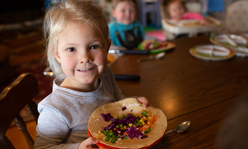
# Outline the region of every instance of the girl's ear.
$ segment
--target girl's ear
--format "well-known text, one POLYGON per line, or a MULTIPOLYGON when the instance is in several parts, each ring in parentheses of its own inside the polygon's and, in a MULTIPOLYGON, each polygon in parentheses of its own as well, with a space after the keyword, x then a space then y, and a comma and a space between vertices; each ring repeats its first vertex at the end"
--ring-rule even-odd
POLYGON ((61 62, 61 61, 58 51, 57 51, 53 53, 56 59, 60 64, 61 62))

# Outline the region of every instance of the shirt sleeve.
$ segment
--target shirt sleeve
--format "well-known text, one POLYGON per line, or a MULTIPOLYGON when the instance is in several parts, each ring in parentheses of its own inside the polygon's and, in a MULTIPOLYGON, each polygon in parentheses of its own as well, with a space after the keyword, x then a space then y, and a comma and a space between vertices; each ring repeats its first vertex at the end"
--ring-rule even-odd
POLYGON ((114 90, 114 97, 116 100, 117 101, 124 99, 125 97, 122 93, 117 84, 113 73, 110 67, 105 68, 107 69, 108 73, 111 78, 111 83, 114 90))
POLYGON ((66 139, 69 133, 70 133, 70 129, 64 119, 59 113, 54 110, 48 108, 44 108, 40 113, 37 126, 36 129, 37 132, 34 147, 36 149, 77 149, 77 148, 80 143, 71 143, 67 144, 63 143, 66 139))

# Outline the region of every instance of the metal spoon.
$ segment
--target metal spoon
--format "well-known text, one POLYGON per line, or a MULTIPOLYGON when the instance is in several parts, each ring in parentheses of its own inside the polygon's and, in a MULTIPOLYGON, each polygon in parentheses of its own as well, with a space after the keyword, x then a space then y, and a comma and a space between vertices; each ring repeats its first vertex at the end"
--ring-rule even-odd
POLYGON ((165 52, 160 52, 162 53, 157 54, 154 56, 152 56, 152 55, 146 58, 141 59, 137 60, 138 63, 144 61, 154 59, 158 59, 162 58, 165 54, 165 52))
POLYGON ((167 131, 165 134, 165 135, 169 134, 173 132, 178 132, 179 133, 183 132, 189 128, 191 123, 191 121, 185 121, 181 123, 175 128, 177 129, 167 131))

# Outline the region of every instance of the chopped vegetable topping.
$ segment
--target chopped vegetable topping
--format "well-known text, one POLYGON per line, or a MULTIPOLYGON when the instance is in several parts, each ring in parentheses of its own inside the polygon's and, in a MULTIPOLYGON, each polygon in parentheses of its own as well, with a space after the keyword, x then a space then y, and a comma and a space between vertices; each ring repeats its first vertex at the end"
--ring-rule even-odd
POLYGON ((122 111, 125 111, 127 109, 124 105, 124 107, 122 107, 122 111))
MULTIPOLYGON (((144 134, 148 134, 151 130, 151 128, 150 128, 153 122, 159 118, 159 116, 155 118, 154 119, 153 113, 151 117, 150 117, 148 112, 146 111, 144 111, 140 114, 142 115, 138 115, 130 113, 126 115, 123 114, 115 119, 113 117, 110 113, 106 114, 104 114, 102 113, 101 115, 106 122, 112 121, 111 122, 107 127, 103 127, 103 130, 102 130, 98 132, 106 136, 105 139, 107 141, 114 143, 120 138, 121 139, 126 139, 131 138, 132 140, 135 136, 138 139, 142 139, 147 137, 149 136, 144 134)), ((126 110, 126 107, 121 108, 125 110, 126 110)))
POLYGON ((101 115, 106 122, 108 122, 113 119, 113 117, 110 113, 106 114, 101 113, 101 115))

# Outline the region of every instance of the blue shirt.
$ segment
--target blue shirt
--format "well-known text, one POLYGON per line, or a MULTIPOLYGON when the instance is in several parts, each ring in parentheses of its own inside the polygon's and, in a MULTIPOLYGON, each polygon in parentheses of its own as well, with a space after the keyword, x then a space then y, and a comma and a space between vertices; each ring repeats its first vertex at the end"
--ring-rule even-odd
MULTIPOLYGON (((122 47, 122 46, 116 35, 116 30, 118 31, 123 41, 124 41, 125 37, 124 38, 124 33, 123 31, 135 29, 137 27, 138 27, 140 31, 142 36, 144 37, 145 34, 142 26, 138 21, 135 21, 131 24, 127 25, 119 23, 118 24, 115 20, 113 21, 108 24, 109 28, 110 36, 109 38, 112 40, 112 44, 122 47)), ((137 30, 134 30, 135 37, 139 36, 138 35, 138 34, 137 30)))

